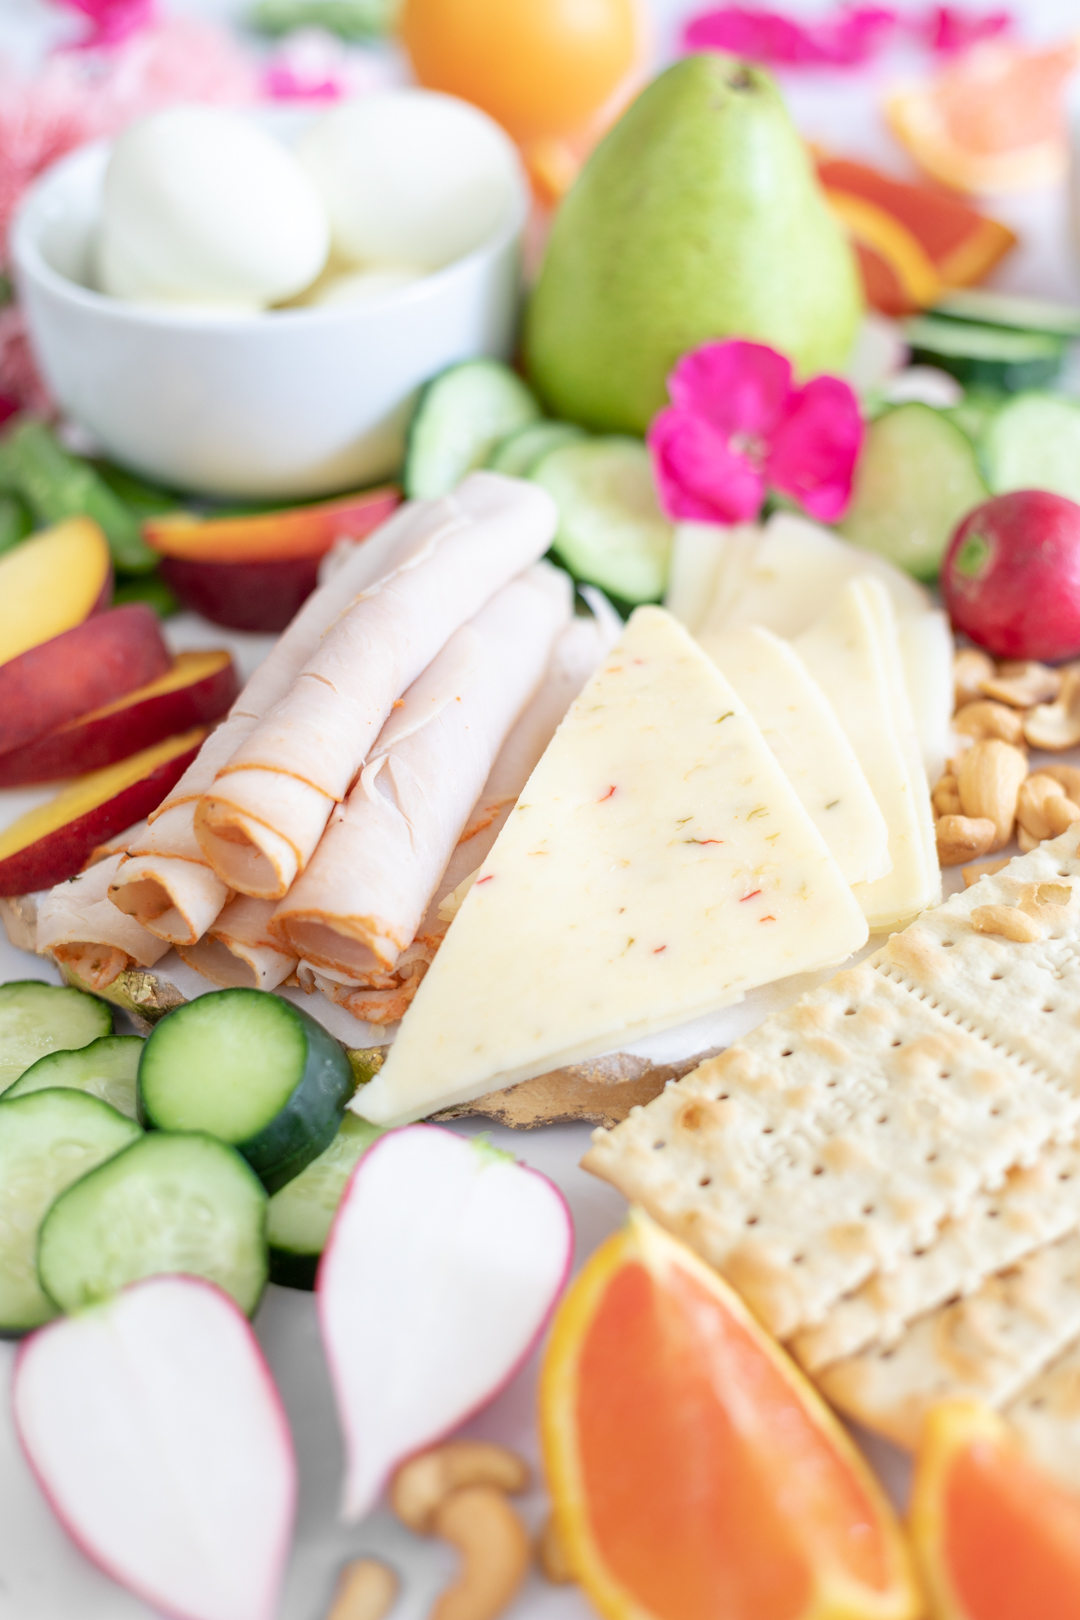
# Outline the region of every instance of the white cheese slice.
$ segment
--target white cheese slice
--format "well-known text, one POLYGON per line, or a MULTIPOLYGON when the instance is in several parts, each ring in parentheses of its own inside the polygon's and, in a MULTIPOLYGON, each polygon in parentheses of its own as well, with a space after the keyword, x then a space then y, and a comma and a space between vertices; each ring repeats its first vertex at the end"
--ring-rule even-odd
POLYGON ((866 922, 833 857, 735 691, 686 631, 661 608, 642 608, 567 714, 466 896, 406 1016, 382 1070, 353 1100, 356 1111, 379 1123, 403 1122, 623 1045, 741 999, 755 986, 845 958, 866 939, 866 922))
POLYGON ((831 610, 795 640, 796 649, 824 691, 847 734, 887 824, 892 868, 885 876, 854 888, 872 931, 902 925, 933 903, 941 885, 936 861, 928 862, 921 804, 928 790, 920 764, 913 781, 910 748, 898 730, 898 653, 888 634, 888 602, 881 613, 876 580, 855 580, 844 587, 831 610))
POLYGON ((749 559, 762 533, 756 524, 747 524, 730 527, 703 523, 684 523, 676 526, 669 570, 669 577, 664 606, 694 634, 717 612, 717 603, 724 603, 741 589, 749 559))
MULTIPOLYGON (((795 637, 828 611, 846 580, 860 573, 871 573, 880 579, 892 597, 898 614, 921 613, 930 605, 926 592, 916 582, 885 559, 854 546, 807 519, 781 511, 767 522, 742 591, 726 610, 725 626, 758 623, 785 637, 795 637)), ((722 627, 710 620, 710 628, 722 627)))
POLYGON ((954 641, 947 614, 935 610, 921 614, 901 617, 898 621, 899 642, 906 686, 921 747, 924 767, 931 786, 940 779, 951 748, 951 731, 954 696, 953 685, 954 641))
POLYGON ((791 645, 760 626, 748 626, 698 638, 707 653, 714 659, 749 710, 812 820, 821 832, 848 884, 880 878, 891 869, 888 828, 849 740, 825 696, 791 645))

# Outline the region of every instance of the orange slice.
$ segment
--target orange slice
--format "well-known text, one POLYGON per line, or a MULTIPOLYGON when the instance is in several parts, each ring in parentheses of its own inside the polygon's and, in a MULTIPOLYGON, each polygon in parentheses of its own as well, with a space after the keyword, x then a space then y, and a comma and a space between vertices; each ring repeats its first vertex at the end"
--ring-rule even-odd
POLYGON ((1071 39, 1053 48, 1031 51, 994 41, 975 48, 931 83, 898 91, 886 101, 885 114, 895 134, 925 171, 958 190, 973 193, 1019 190, 1055 183, 1065 175, 1068 159, 1063 92, 1080 59, 1077 41, 1071 39))
POLYGON ((1001 1416, 976 1403, 957 1401, 937 1405, 927 1417, 918 1457, 911 1509, 911 1528, 917 1559, 925 1579, 932 1620, 1074 1620, 1080 1613, 1080 1499, 1037 1468, 1024 1454, 1018 1441, 1001 1416))
POLYGON ((788 1357, 761 1329, 728 1285, 639 1211, 593 1256, 558 1310, 540 1384, 542 1439, 558 1534, 574 1575, 602 1616, 615 1620, 912 1620, 922 1610, 900 1528, 876 1480, 846 1434, 788 1357))

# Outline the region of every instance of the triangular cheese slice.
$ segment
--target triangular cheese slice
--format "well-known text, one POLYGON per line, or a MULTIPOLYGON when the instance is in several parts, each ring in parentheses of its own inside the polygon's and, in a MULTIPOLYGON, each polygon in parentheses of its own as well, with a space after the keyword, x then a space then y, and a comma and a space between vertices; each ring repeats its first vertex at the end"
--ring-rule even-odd
POLYGON ((854 888, 872 931, 900 927, 940 898, 940 880, 928 790, 901 669, 894 615, 886 592, 876 579, 866 576, 845 585, 831 611, 795 640, 796 649, 828 698, 848 736, 888 826, 892 869, 877 880, 854 888))
POLYGON ((353 1099, 356 1110, 377 1123, 400 1123, 612 1049, 739 1000, 750 988, 848 957, 866 938, 866 923, 836 863, 745 708, 719 670, 672 617, 659 608, 643 608, 573 705, 469 890, 377 1076, 353 1099))
POLYGON ((712 636, 702 633, 699 640, 740 695, 810 816, 822 834, 849 884, 879 878, 889 870, 888 829, 850 742, 827 699, 790 643, 759 626, 742 626, 712 636))

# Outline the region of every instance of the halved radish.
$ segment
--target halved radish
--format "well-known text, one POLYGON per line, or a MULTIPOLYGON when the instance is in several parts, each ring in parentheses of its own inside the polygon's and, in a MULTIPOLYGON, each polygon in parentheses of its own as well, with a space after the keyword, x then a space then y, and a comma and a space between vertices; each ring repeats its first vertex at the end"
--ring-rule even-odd
POLYGON ((247 1321, 226 1295, 199 1279, 163 1275, 133 1285, 108 1303, 44 1327, 25 1342, 17 1357, 12 1394, 15 1422, 26 1456, 60 1522, 88 1556, 114 1578, 165 1613, 181 1620, 270 1620, 276 1611, 295 1515, 296 1468, 291 1436, 276 1388, 247 1321))
POLYGON ((483 1142, 434 1126, 416 1125, 386 1134, 362 1158, 341 1202, 315 1282, 321 1328, 346 1443, 345 1518, 356 1521, 373 1507, 390 1472, 400 1461, 451 1432, 494 1397, 517 1371, 538 1339, 569 1274, 574 1230, 565 1200, 551 1181, 483 1142))

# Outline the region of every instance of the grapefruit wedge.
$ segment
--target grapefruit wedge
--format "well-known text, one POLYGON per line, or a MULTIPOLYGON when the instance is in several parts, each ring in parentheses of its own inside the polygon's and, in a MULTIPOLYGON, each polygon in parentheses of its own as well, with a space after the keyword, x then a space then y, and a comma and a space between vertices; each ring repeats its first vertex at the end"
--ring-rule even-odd
POLYGON ((592 1257, 559 1308, 540 1383, 542 1438, 557 1530, 575 1577, 607 1620, 915 1620, 922 1608, 900 1528, 878 1484, 847 1435, 782 1350, 763 1332, 728 1284, 637 1210, 627 1225, 592 1257))
POLYGON ((935 1406, 925 1422, 917 1463, 910 1522, 917 1560, 923 1574, 933 1620, 1074 1620, 1080 1613, 1080 1499, 1044 1473, 1024 1453, 1018 1440, 1001 1416, 976 1402, 952 1401, 935 1406))

